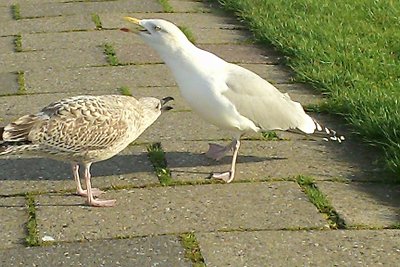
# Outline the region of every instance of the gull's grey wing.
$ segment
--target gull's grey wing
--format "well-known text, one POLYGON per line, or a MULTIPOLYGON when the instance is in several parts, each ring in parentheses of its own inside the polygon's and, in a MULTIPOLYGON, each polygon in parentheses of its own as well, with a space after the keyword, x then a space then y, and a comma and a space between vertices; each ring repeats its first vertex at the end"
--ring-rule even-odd
POLYGON ((242 67, 232 64, 228 64, 226 68, 227 74, 225 82, 227 87, 221 93, 233 103, 237 111, 243 116, 254 122, 254 124, 264 130, 278 130, 299 129, 306 133, 313 133, 316 126, 312 118, 305 113, 300 103, 292 101, 288 94, 283 94, 277 90, 274 86, 256 74, 242 67))

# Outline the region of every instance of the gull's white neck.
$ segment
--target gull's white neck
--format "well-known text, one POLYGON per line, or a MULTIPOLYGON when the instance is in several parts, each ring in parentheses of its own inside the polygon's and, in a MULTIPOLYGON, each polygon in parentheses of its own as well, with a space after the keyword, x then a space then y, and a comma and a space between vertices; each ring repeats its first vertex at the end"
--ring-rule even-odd
POLYGON ((178 84, 181 88, 184 84, 188 85, 191 81, 187 78, 190 77, 194 74, 198 76, 202 76, 209 72, 213 72, 220 68, 224 61, 213 54, 212 54, 197 47, 187 40, 187 42, 180 42, 179 45, 169 46, 155 47, 159 54, 163 60, 173 73, 178 84))

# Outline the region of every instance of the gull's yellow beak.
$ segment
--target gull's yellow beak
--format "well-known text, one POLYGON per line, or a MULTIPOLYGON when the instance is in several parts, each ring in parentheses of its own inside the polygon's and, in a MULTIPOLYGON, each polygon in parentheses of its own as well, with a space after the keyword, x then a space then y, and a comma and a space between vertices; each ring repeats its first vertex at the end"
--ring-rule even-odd
POLYGON ((137 25, 140 25, 140 21, 142 20, 136 18, 130 17, 124 17, 125 20, 129 22, 133 23, 137 25))

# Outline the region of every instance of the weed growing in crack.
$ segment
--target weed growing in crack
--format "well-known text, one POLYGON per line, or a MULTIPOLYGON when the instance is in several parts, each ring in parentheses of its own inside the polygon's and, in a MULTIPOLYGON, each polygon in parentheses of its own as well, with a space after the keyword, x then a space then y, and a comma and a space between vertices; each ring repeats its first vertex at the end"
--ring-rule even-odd
POLYGON ((102 28, 102 23, 98 14, 93 13, 91 17, 93 22, 94 22, 95 26, 97 30, 101 30, 103 27, 102 28))
POLYGON ((13 4, 11 7, 12 17, 16 20, 20 20, 22 18, 20 9, 20 5, 18 4, 13 4))
POLYGON ((28 234, 25 240, 28 246, 39 246, 40 244, 37 227, 36 214, 36 209, 34 196, 30 194, 26 194, 25 196, 27 209, 28 213, 28 221, 26 225, 27 233, 28 234))
POLYGON ((123 95, 128 96, 132 96, 131 89, 130 91, 129 87, 125 86, 121 86, 119 89, 120 93, 123 95))
POLYGON ((182 246, 185 248, 185 257, 191 261, 194 267, 204 267, 206 266, 204 260, 204 259, 201 253, 200 248, 195 235, 192 231, 191 233, 185 233, 180 235, 179 237, 181 241, 182 246))
POLYGON ((17 34, 15 37, 14 42, 15 48, 15 52, 21 52, 22 50, 22 36, 21 34, 17 34))
POLYGON ((191 43, 195 44, 196 41, 193 33, 187 26, 178 26, 178 27, 185 35, 191 43))
POLYGON ((148 156, 148 157, 151 162, 153 166, 157 176, 161 184, 161 185, 166 186, 171 185, 173 182, 170 171, 167 167, 167 163, 165 157, 165 153, 162 148, 161 143, 154 143, 147 146, 148 156))
POLYGON ((162 7, 164 12, 167 13, 172 13, 174 12, 173 8, 169 2, 168 0, 159 0, 159 4, 160 3, 162 7))
POLYGON ((18 71, 17 73, 17 77, 18 89, 17 94, 23 95, 21 94, 26 94, 27 92, 25 84, 25 72, 23 71, 18 71))
POLYGON ((316 206, 319 211, 327 216, 330 227, 334 229, 346 229, 346 223, 339 215, 333 207, 329 202, 326 197, 318 188, 311 177, 303 176, 297 176, 297 182, 303 191, 307 196, 311 202, 316 206))
POLYGON ((117 59, 116 53, 114 47, 110 44, 106 43, 105 45, 104 43, 104 52, 106 56, 108 63, 113 66, 118 66, 119 64, 118 57, 117 59))

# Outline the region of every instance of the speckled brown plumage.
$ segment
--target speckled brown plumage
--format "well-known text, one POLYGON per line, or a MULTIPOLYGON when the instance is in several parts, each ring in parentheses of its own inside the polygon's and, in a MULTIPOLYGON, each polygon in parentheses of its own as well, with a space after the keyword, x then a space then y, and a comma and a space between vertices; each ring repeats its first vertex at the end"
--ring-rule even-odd
POLYGON ((92 195, 97 195, 103 192, 96 189, 92 189, 90 183, 90 165, 94 162, 105 160, 117 154, 133 141, 160 116, 162 110, 167 110, 171 108, 163 105, 173 99, 169 97, 160 100, 155 98, 147 97, 137 100, 133 97, 117 95, 106 95, 102 96, 79 96, 62 99, 47 106, 38 113, 23 116, 0 129, 0 155, 15 153, 28 153, 53 158, 59 160, 72 162, 72 169, 77 186, 78 194, 87 196, 90 205, 99 206, 112 206, 115 201, 102 201, 94 199, 92 195), (79 181, 78 162, 85 166, 85 177, 87 190, 83 190, 79 181))

